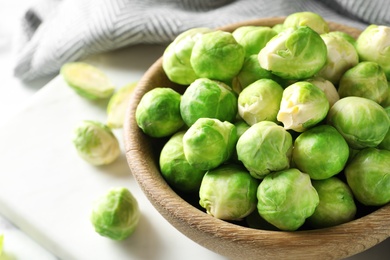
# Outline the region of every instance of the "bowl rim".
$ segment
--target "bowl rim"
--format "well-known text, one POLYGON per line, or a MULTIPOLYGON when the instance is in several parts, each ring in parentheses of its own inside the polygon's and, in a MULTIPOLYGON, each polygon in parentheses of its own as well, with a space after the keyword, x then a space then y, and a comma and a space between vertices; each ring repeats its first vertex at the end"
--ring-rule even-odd
MULTIPOLYGON (((285 257, 287 252, 290 256, 300 256, 298 250, 302 250, 312 246, 316 247, 316 251, 320 250, 332 257, 347 257, 361 252, 381 242, 390 236, 390 203, 369 214, 349 222, 328 228, 294 231, 279 231, 263 230, 245 227, 230 223, 213 217, 198 209, 183 199, 175 192, 171 188, 162 177, 156 164, 156 159, 149 156, 153 151, 152 138, 146 136, 138 127, 135 120, 135 114, 136 108, 144 93, 155 87, 162 86, 178 88, 177 84, 171 82, 165 77, 156 80, 155 75, 165 75, 162 66, 162 57, 160 57, 146 72, 135 88, 127 109, 124 127, 123 136, 127 161, 132 174, 148 199, 163 217, 177 229, 185 235, 199 244, 216 252, 230 257, 239 256, 236 248, 229 252, 225 246, 217 244, 222 242, 232 246, 239 245, 246 250, 253 251, 260 246, 264 251, 265 256, 268 254, 274 256, 279 255, 285 257), (283 251, 281 245, 289 249, 289 251, 283 251), (329 248, 333 248, 336 252, 330 252, 329 248)), ((283 21, 286 17, 270 17, 244 21, 217 28, 221 30, 232 31, 237 27, 249 25, 272 26, 283 21)), ((359 29, 329 21, 328 22, 332 31, 340 28, 356 38, 361 33, 359 29)))

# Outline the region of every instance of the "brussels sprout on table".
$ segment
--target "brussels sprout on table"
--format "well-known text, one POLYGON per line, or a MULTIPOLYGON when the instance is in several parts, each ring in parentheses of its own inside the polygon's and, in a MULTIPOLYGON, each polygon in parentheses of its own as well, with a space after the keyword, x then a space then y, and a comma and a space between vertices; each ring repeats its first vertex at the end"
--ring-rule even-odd
POLYGON ((323 17, 316 13, 305 11, 307 12, 296 12, 291 14, 287 16, 283 24, 284 28, 296 28, 302 26, 307 26, 309 27, 319 34, 329 33, 329 26, 327 22, 325 21, 323 17))
POLYGON ((199 192, 200 199, 199 204, 206 209, 207 213, 219 219, 228 220, 240 220, 252 213, 256 208, 256 192, 259 183, 257 179, 253 178, 244 167, 232 164, 225 164, 207 172, 203 178, 199 192))
POLYGON ((160 169, 162 175, 167 182, 167 183, 171 185, 173 189, 181 191, 187 193, 198 191, 203 177, 206 172, 207 171, 198 169, 189 164, 184 154, 183 143, 183 137, 186 131, 181 131, 174 134, 165 144, 162 149, 160 153, 159 161, 160 169))
POLYGON ((155 88, 146 93, 142 98, 139 103, 136 110, 136 121, 138 125, 143 131, 143 132, 152 137, 163 137, 170 136, 181 128, 185 124, 180 114, 180 109, 181 95, 177 92, 170 88, 158 87, 160 88, 155 88))
POLYGON ((81 158, 94 165, 104 165, 112 163, 113 161, 117 159, 121 152, 118 140, 117 139, 109 127, 100 122, 88 120, 83 120, 74 130, 73 137, 72 141, 77 151, 81 158))
POLYGON ((115 87, 105 73, 96 67, 92 65, 82 62, 71 62, 64 64, 61 68, 60 73, 63 77, 66 83, 76 91, 80 95, 86 98, 91 99, 102 99, 107 98, 111 96, 115 90, 115 87))
POLYGON ((250 56, 254 54, 258 54, 260 50, 264 47, 269 40, 278 33, 271 28, 264 26, 242 26, 234 30, 232 34, 238 43, 244 47, 246 57, 250 56))
POLYGON ((313 214, 319 202, 319 197, 317 192, 311 183, 310 176, 294 168, 289 168, 289 169, 272 173, 266 176, 259 185, 257 192, 257 200, 258 198, 257 208, 260 215, 267 221, 281 230, 292 231, 296 230, 304 224, 305 220, 313 214))
POLYGON ((90 218, 90 220, 96 232, 103 236, 107 237, 114 240, 124 240, 134 233, 141 216, 137 200, 127 188, 121 187, 119 188, 111 188, 107 193, 103 195, 97 200, 94 203, 90 218))

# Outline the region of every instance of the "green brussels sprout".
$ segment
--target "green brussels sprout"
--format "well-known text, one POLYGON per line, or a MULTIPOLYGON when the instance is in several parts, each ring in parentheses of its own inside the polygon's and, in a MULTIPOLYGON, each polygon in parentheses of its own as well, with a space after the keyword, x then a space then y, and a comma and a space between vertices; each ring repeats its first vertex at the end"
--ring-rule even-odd
POLYGON ((60 73, 67 84, 72 88, 81 96, 93 100, 98 99, 102 99, 107 98, 111 96, 115 90, 115 87, 105 73, 96 67, 92 65, 82 62, 70 62, 63 65, 60 70, 60 73))
POLYGON ((319 197, 316 190, 312 185, 309 175, 301 172, 297 169, 292 168, 272 173, 266 176, 258 186, 257 195, 258 202, 257 207, 260 216, 273 225, 282 230, 293 231, 302 226, 306 219, 314 213, 315 209, 319 203, 319 197))
POLYGON ((317 76, 319 76, 330 81, 334 84, 338 84, 341 77, 347 70, 353 67, 358 64, 359 58, 356 50, 354 46, 349 42, 345 39, 332 33, 322 34, 321 36, 327 47, 327 61, 322 69, 318 72, 317 76))
POLYGON ((236 125, 237 134, 238 138, 241 137, 241 136, 244 132, 250 128, 250 124, 249 126, 244 120, 241 119, 235 122, 234 123, 235 127, 236 125))
POLYGON ((388 85, 387 81, 386 76, 383 70, 378 64, 374 62, 360 62, 355 66, 347 70, 341 78, 339 84, 338 91, 341 98, 349 96, 355 96, 367 98, 372 100, 380 104, 387 98, 388 92, 388 85))
POLYGON ((238 158, 248 170, 252 176, 258 179, 262 179, 271 172, 282 170, 289 168, 293 143, 292 140, 291 134, 287 132, 284 128, 271 121, 262 121, 253 125, 241 135, 241 136, 238 140, 236 147, 238 158))
POLYGON ((327 49, 326 45, 318 33, 306 26, 303 26, 296 29, 288 28, 280 33, 269 41, 265 47, 259 52, 258 58, 261 67, 284 79, 295 79, 293 80, 305 79, 311 77, 321 70, 327 60, 327 49))
POLYGON ((143 95, 136 109, 136 120, 137 124, 142 130, 146 134, 152 137, 164 137, 169 136, 178 131, 184 124, 183 120, 180 113, 180 109, 181 95, 177 92, 170 88, 159 87, 161 88, 154 88, 143 95))
POLYGON ((334 126, 343 136, 351 148, 356 149, 360 149, 368 147, 375 147, 382 142, 390 126, 390 120, 386 113, 385 109, 375 102, 369 99, 351 96, 343 98, 338 101, 331 107, 327 116, 327 124, 334 126))
POLYGON ((238 43, 244 47, 246 57, 250 56, 254 54, 258 54, 260 50, 264 47, 269 40, 278 33, 271 28, 264 26, 242 26, 234 30, 232 34, 235 39, 238 43))
POLYGON ((373 24, 370 25, 361 33, 356 42, 356 48, 360 58, 363 61, 372 61, 378 63, 383 69, 386 75, 388 80, 390 80, 390 26, 377 25, 373 24))
POLYGON ((193 47, 190 62, 196 74, 199 78, 207 78, 226 82, 232 79, 240 70, 243 64, 245 56, 245 52, 244 47, 237 42, 231 33, 218 30, 202 35, 195 43, 193 47))
POLYGON ((329 108, 329 102, 324 92, 318 87, 307 81, 301 81, 293 84, 284 89, 279 111, 277 115, 277 120, 283 123, 284 128, 293 130, 297 132, 302 132, 322 121, 327 115, 329 108))
POLYGON ((390 176, 389 172, 390 166, 390 151, 369 147, 358 152, 344 170, 347 182, 357 200, 363 204, 369 206, 380 206, 384 205, 390 201, 390 176))
POLYGON ((199 192, 200 199, 199 203, 204 209, 205 207, 207 213, 219 219, 228 220, 241 220, 247 216, 255 210, 257 201, 256 196, 257 188, 259 184, 258 180, 252 177, 245 168, 239 165, 231 164, 224 164, 212 170, 207 171, 203 178, 199 192))
POLYGON ((239 94, 243 89, 257 80, 262 79, 272 79, 278 82, 283 82, 280 78, 268 71, 262 68, 259 63, 257 56, 257 54, 255 54, 245 58, 244 63, 239 73, 233 78, 232 83, 232 87, 235 92, 239 94))
POLYGON ((105 237, 115 240, 124 240, 134 233, 135 230, 138 225, 141 214, 139 208, 137 200, 127 188, 120 187, 118 188, 111 188, 107 193, 103 195, 97 200, 94 203, 90 218, 90 220, 96 232, 105 237))
POLYGON ((108 103, 106 111, 107 113, 107 126, 111 128, 122 128, 124 123, 127 106, 129 102, 134 89, 138 82, 134 82, 126 85, 113 94, 110 99, 108 103))
POLYGON ((159 159, 160 170, 162 175, 169 185, 175 189, 183 192, 188 193, 194 192, 199 190, 202 179, 206 171, 197 169, 189 164, 185 157, 183 147, 183 137, 186 131, 181 131, 176 133, 166 142, 161 151, 159 159))
POLYGON ((109 127, 100 122, 88 120, 84 120, 79 124, 75 127, 72 140, 77 152, 81 158, 93 165, 105 165, 111 163, 118 158, 121 152, 118 140, 117 139, 109 127))
POLYGON ((340 99, 338 92, 338 91, 332 82, 323 78, 317 76, 306 80, 319 88, 324 92, 327 98, 329 103, 329 107, 333 106, 334 103, 340 99))
POLYGON ((163 54, 163 59, 162 66, 164 71, 169 79, 173 82, 183 85, 188 85, 198 78, 193 69, 190 60, 194 44, 203 34, 213 31, 208 28, 199 27, 201 28, 193 28, 186 31, 180 34, 175 38, 173 42, 168 45, 163 54))
POLYGON ((319 197, 319 204, 312 215, 307 219, 307 223, 312 227, 317 228, 322 228, 334 226, 348 222, 354 219, 356 214, 357 209, 352 192, 348 185, 336 177, 332 177, 324 180, 315 180, 311 182, 317 192, 319 197))
POLYGON ((355 47, 356 45, 356 39, 351 35, 345 32, 341 31, 334 31, 327 33, 330 34, 334 36, 342 38, 348 41, 349 43, 355 47))
POLYGON ((289 28, 291 27, 296 28, 302 26, 308 26, 319 34, 329 33, 329 26, 327 22, 325 21, 323 17, 316 13, 310 12, 297 12, 291 14, 287 16, 283 24, 285 28, 289 28))
POLYGON ((318 125, 302 133, 295 139, 292 154, 292 159, 296 168, 308 174, 313 180, 320 180, 329 178, 337 174, 343 170, 349 158, 349 147, 343 136, 333 127, 329 125, 318 125))
POLYGON ((241 118, 246 121, 247 124, 252 125, 258 122, 263 121, 270 121, 277 122, 276 117, 279 110, 283 92, 283 88, 279 84, 274 81, 270 79, 261 79, 256 81, 248 86, 239 94, 238 101, 238 112, 241 118))
POLYGON ((203 170, 209 170, 215 168, 229 159, 232 155, 238 138, 236 127, 231 123, 226 121, 222 123, 220 120, 211 118, 200 118, 187 130, 183 137, 183 148, 185 157, 191 166, 203 170))
POLYGON ((238 109, 236 93, 227 85, 225 83, 205 78, 199 78, 192 83, 185 91, 181 98, 180 109, 181 116, 187 126, 190 126, 200 118, 215 118, 224 121, 233 122, 236 117, 238 109))
MULTIPOLYGON (((389 150, 390 152, 390 127, 386 134, 384 139, 382 141, 378 146, 378 148, 383 149, 389 150)), ((385 108, 385 110, 390 120, 390 106, 389 106, 385 108)))

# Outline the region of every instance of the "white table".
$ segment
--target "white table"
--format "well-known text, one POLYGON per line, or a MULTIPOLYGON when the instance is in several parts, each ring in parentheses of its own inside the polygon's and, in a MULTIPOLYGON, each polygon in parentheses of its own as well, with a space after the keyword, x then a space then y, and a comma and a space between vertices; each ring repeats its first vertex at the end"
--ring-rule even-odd
MULTIPOLYGON (((23 13, 30 3, 28 0, 15 0, 13 1, 2 1, 0 4, 0 72, 1 82, 0 87, 1 91, 0 98, 0 127, 18 115, 25 105, 38 92, 48 83, 54 78, 48 77, 32 82, 21 82, 12 75, 12 61, 13 63, 12 45, 15 29, 12 25, 15 25, 17 20, 23 13)), ((1 216, 0 211, 0 233, 5 233, 5 253, 9 256, 13 256, 17 259, 32 259, 49 260, 58 258, 51 252, 49 252, 47 245, 42 245, 30 238, 30 236, 11 223, 12 221, 8 220, 1 216)), ((121 59, 121 52, 114 52, 105 54, 92 56, 89 60, 107 69, 113 75, 125 73, 121 69, 124 65, 121 59)), ((389 239, 367 251, 349 258, 353 260, 364 259, 387 259, 390 255, 390 239, 389 239)), ((145 53, 145 55, 159 55, 156 51, 162 51, 162 47, 147 47, 147 51, 154 50, 152 54, 145 53)), ((141 51, 143 47, 134 47, 141 51)), ((117 84, 122 84, 126 82, 120 82, 117 84)))

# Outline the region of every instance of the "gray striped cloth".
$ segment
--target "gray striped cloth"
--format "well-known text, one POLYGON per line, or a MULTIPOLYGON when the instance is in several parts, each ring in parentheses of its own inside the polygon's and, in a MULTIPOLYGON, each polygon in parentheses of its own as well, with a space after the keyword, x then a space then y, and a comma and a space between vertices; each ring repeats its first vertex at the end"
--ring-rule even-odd
POLYGON ((15 75, 24 80, 32 80, 44 76, 56 74, 64 63, 81 59, 89 55, 108 51, 127 46, 143 43, 150 43, 154 44, 170 42, 180 33, 190 28, 197 27, 206 27, 213 28, 240 21, 251 19, 278 16, 285 16, 294 12, 307 11, 316 12, 328 20, 341 23, 363 29, 369 24, 390 25, 390 1, 385 0, 217 0, 40 0, 28 9, 23 17, 20 36, 18 40, 16 63, 14 69, 15 75))

